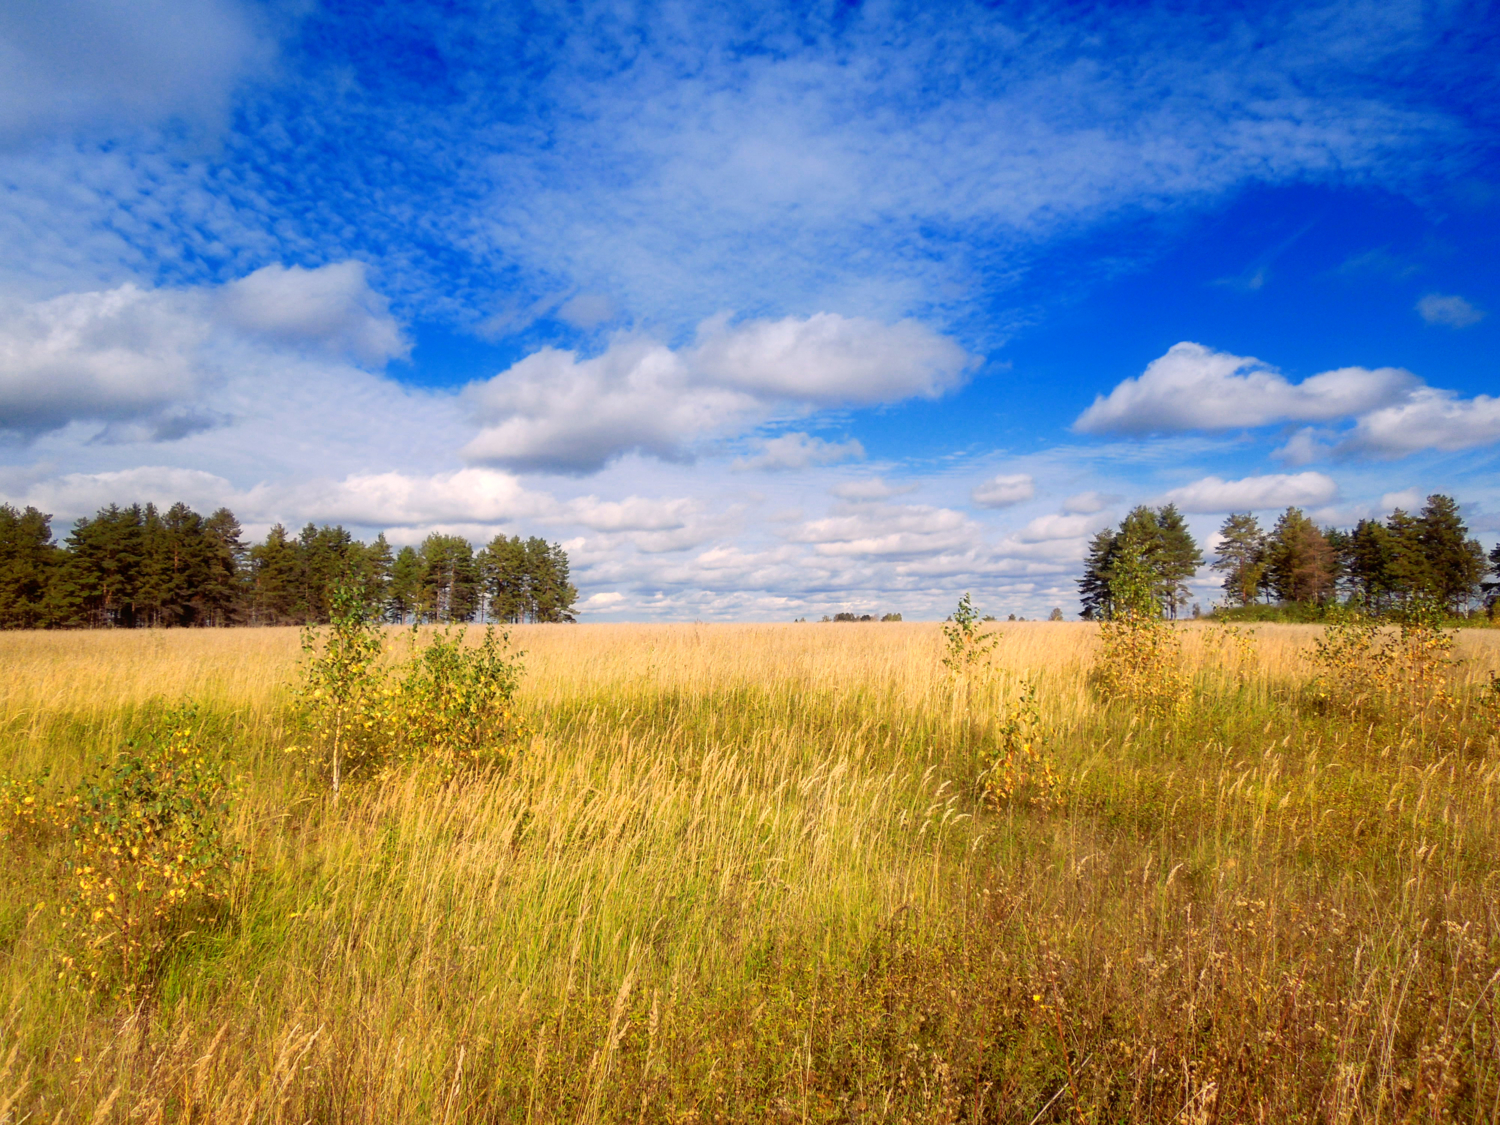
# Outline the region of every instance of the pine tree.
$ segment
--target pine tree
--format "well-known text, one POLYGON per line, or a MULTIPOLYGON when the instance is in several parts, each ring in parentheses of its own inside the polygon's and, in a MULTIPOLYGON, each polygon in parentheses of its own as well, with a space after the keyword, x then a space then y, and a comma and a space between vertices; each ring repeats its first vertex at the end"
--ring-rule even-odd
POLYGON ((422 608, 422 561, 414 547, 404 546, 396 555, 392 565, 386 600, 386 616, 396 624, 419 621, 422 608))
POLYGON ((471 544, 461 536, 451 536, 433 533, 424 542, 419 552, 422 564, 423 609, 434 621, 445 624, 467 622, 476 614, 479 600, 478 574, 471 544))
POLYGON ((1224 574, 1223 588, 1230 599, 1242 606, 1247 606, 1258 600, 1265 582, 1266 568, 1265 561, 1267 537, 1253 513, 1230 514, 1220 530, 1220 544, 1217 558, 1211 568, 1224 574))
POLYGON ((1333 597, 1338 573, 1337 560, 1325 535, 1299 508, 1289 507, 1279 520, 1269 539, 1267 554, 1267 580, 1272 591, 1282 603, 1322 603, 1333 597))
POLYGON ((531 581, 528 571, 528 558, 524 542, 519 536, 509 537, 502 534, 496 536, 484 550, 481 559, 482 578, 486 589, 488 614, 492 620, 507 623, 516 623, 526 620, 532 609, 531 581))
POLYGON ((290 538, 285 527, 278 523, 271 528, 264 542, 250 549, 250 573, 252 617, 253 623, 261 625, 275 625, 301 623, 298 610, 301 581, 301 565, 296 541, 290 538))
POLYGON ((1418 539, 1426 560, 1427 592, 1451 610, 1465 609, 1476 592, 1485 569, 1485 558, 1480 542, 1471 538, 1454 500, 1445 494, 1430 495, 1418 519, 1418 539))
POLYGON ((58 576, 58 599, 66 623, 100 626, 131 627, 138 623, 137 601, 145 552, 145 513, 138 504, 125 508, 110 504, 91 519, 80 519, 66 539, 67 557, 58 576))
POLYGON ((61 555, 52 540, 51 516, 29 506, 22 512, 9 505, 0 505, 0 628, 33 628, 55 623, 56 614, 52 599, 52 585, 61 555))
POLYGON ((1104 529, 1095 534, 1090 544, 1083 574, 1078 583, 1081 606, 1081 616, 1083 620, 1106 620, 1110 618, 1112 606, 1111 585, 1114 558, 1118 548, 1117 536, 1113 529, 1104 529))
POLYGON ((199 596, 207 625, 218 626, 231 624, 237 619, 249 591, 245 583, 245 569, 248 559, 248 552, 243 541, 241 524, 227 507, 219 507, 203 524, 204 536, 211 550, 208 572, 199 596))
POLYGON ((1345 539, 1341 555, 1343 570, 1352 594, 1371 611, 1378 611, 1387 605, 1393 590, 1390 569, 1393 556, 1393 545, 1387 528, 1378 520, 1362 519, 1345 539))

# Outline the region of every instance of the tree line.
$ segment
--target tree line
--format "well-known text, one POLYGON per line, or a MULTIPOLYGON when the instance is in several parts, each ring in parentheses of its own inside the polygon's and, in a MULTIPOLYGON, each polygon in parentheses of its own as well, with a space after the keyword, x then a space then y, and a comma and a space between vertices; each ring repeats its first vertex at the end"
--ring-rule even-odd
POLYGON ((295 535, 277 523, 260 543, 246 544, 239 520, 225 507, 205 517, 179 502, 163 512, 151 504, 110 505, 76 524, 60 544, 53 537, 50 514, 0 504, 0 628, 274 625, 327 623, 336 589, 343 583, 359 589, 373 611, 391 623, 530 622, 572 622, 577 594, 563 547, 540 538, 499 535, 478 551, 463 537, 433 533, 420 545, 393 550, 383 534, 366 544, 341 527, 308 525, 295 535))
MULTIPOLYGON (((1254 513, 1231 513, 1219 531, 1219 546, 1210 569, 1220 572, 1228 604, 1239 607, 1270 605, 1316 609, 1334 602, 1357 604, 1375 614, 1406 610, 1417 600, 1439 605, 1453 615, 1467 612, 1480 598, 1492 613, 1500 593, 1500 544, 1486 555, 1480 543, 1471 537, 1452 497, 1434 493, 1416 515, 1397 508, 1386 520, 1363 519, 1351 530, 1320 526, 1300 508, 1288 507, 1272 528, 1263 528, 1254 513)), ((1163 615, 1173 617, 1188 603, 1188 582, 1205 560, 1175 506, 1138 507, 1129 513, 1118 528, 1103 529, 1092 540, 1078 586, 1085 619, 1105 620, 1115 615, 1116 574, 1125 559, 1140 564, 1163 615)))

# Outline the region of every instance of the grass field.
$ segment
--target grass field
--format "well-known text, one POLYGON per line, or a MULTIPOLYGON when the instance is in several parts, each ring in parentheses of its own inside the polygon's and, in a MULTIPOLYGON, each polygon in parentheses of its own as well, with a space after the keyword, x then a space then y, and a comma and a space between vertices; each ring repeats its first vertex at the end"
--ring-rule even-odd
POLYGON ((511 631, 527 669, 519 698, 531 732, 510 769, 447 783, 408 772, 347 786, 338 804, 296 774, 289 690, 300 649, 294 630, 0 634, 0 772, 60 795, 181 698, 199 703, 203 736, 237 779, 228 834, 246 856, 218 921, 184 937, 146 991, 91 996, 57 974, 57 901, 64 841, 0 841, 0 1121, 731 1121, 1284 1122, 1500 1121, 1500 716, 1483 687, 1500 667, 1500 632, 1464 631, 1444 706, 1345 713, 1310 701, 1312 626, 1262 626, 1249 656, 1206 643, 1202 627, 1182 627, 1192 701, 1181 717, 1143 721, 1125 701, 1103 702, 1088 679, 1099 640, 1088 624, 1003 624, 991 676, 957 686, 945 675, 937 625, 533 626, 511 631), (983 802, 982 783, 1022 676, 1034 677, 1065 801, 1055 808, 983 802))

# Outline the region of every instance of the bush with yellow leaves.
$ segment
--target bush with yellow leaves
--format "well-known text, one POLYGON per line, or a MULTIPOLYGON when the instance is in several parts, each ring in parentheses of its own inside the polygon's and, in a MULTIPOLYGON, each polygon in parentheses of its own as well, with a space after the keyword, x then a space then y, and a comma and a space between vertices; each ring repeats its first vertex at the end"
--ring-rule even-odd
POLYGON ((317 774, 327 774, 336 796, 347 775, 374 774, 401 764, 431 767, 447 779, 467 769, 504 764, 511 758, 524 730, 513 703, 520 677, 520 662, 506 651, 507 637, 488 628, 477 647, 466 644, 463 629, 441 632, 424 644, 413 628, 407 661, 394 665, 386 662, 384 632, 369 615, 364 601, 356 589, 341 586, 335 593, 332 622, 326 633, 309 629, 304 636, 304 659, 296 696, 303 722, 303 740, 291 750, 302 755, 317 774))
POLYGON ((1162 617, 1149 568, 1135 546, 1127 544, 1116 563, 1111 583, 1113 613, 1100 627, 1101 646, 1091 675, 1095 685, 1107 699, 1123 699, 1153 718, 1173 718, 1185 711, 1189 698, 1187 677, 1182 664, 1181 637, 1162 617))
POLYGON ((67 824, 70 834, 60 912, 62 974, 90 991, 136 992, 148 988, 165 955, 184 934, 208 923, 227 893, 238 854, 225 840, 222 827, 229 808, 229 787, 220 769, 201 746, 193 708, 168 713, 162 730, 143 745, 130 744, 113 764, 103 768, 51 814, 67 824))
POLYGON ((524 726, 515 711, 514 697, 520 678, 520 665, 505 653, 506 637, 487 628, 479 646, 466 646, 462 631, 442 632, 420 649, 413 633, 413 654, 390 697, 393 747, 398 758, 406 763, 431 765, 448 778, 465 769, 501 765, 510 759, 524 726))
POLYGON ((1453 703, 1445 688, 1455 637, 1454 631, 1442 629, 1441 607, 1419 598, 1402 613, 1398 630, 1392 635, 1383 634, 1380 623, 1357 606, 1331 608, 1323 637, 1315 641, 1311 659, 1318 670, 1309 690, 1317 703, 1352 715, 1373 704, 1384 714, 1394 706, 1406 715, 1453 703))
POLYGON ((1000 638, 1000 633, 982 630, 980 612, 973 606, 970 593, 964 592, 956 609, 942 629, 947 651, 941 661, 955 685, 982 678, 988 670, 989 657, 1000 638))
POLYGON ((302 720, 302 740, 288 751, 303 756, 315 773, 327 773, 336 798, 345 775, 382 764, 388 747, 391 692, 387 684, 388 672, 381 662, 384 648, 382 630, 371 614, 362 589, 342 583, 333 591, 331 625, 325 632, 310 627, 303 632, 301 676, 295 690, 296 706, 302 720))
POLYGON ((1063 802, 1063 785, 1054 767, 1050 748, 1051 733, 1042 721, 1035 681, 1022 680, 1017 698, 1000 728, 998 752, 982 776, 985 800, 996 808, 1021 803, 1044 809, 1056 807, 1063 802))

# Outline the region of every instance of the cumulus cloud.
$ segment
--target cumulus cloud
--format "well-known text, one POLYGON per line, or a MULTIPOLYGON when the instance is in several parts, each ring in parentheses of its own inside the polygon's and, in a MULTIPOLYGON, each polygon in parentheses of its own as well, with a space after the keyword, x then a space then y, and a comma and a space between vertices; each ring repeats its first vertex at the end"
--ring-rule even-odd
POLYGON ((1423 498, 1419 490, 1413 486, 1402 490, 1385 493, 1380 500, 1380 511, 1389 512, 1399 508, 1409 512, 1417 509, 1421 505, 1423 498))
POLYGON ((135 502, 152 503, 165 507, 180 500, 201 511, 209 511, 242 498, 225 477, 207 471, 166 466, 142 466, 123 470, 88 473, 72 472, 4 489, 6 498, 17 505, 32 505, 53 515, 60 525, 85 516, 91 516, 99 509, 113 503, 135 502))
POLYGON ((872 405, 918 397, 935 398, 959 385, 977 361, 958 345, 911 319, 892 324, 823 312, 809 317, 751 321, 731 326, 727 315, 716 316, 700 327, 697 344, 690 353, 690 363, 709 380, 763 397, 823 405, 872 405))
POLYGON ((1327 503, 1336 497, 1339 488, 1332 479, 1321 473, 1308 471, 1298 474, 1274 474, 1230 480, 1209 476, 1166 493, 1161 499, 1163 503, 1171 503, 1187 513, 1214 513, 1273 509, 1291 506, 1304 507, 1327 503))
POLYGON ((832 464, 847 460, 858 460, 864 458, 864 447, 856 440, 840 443, 829 442, 798 431, 762 441, 760 453, 756 456, 735 460, 733 467, 740 470, 796 470, 818 465, 832 464))
POLYGON ((1456 328, 1463 328, 1476 324, 1486 316, 1485 312, 1475 307, 1461 296, 1434 294, 1424 295, 1417 303, 1416 310, 1426 323, 1456 328))
POLYGON ((1109 504, 1113 502, 1113 498, 1095 490, 1091 490, 1068 497, 1063 503, 1062 508, 1065 513, 1072 514, 1093 514, 1104 510, 1109 504))
POLYGON ((230 367, 243 366, 245 347, 283 356, 309 348, 335 360, 347 355, 374 367, 407 347, 381 296, 368 286, 362 265, 346 261, 312 270, 269 266, 221 288, 145 289, 130 283, 109 290, 71 293, 45 300, 0 308, 0 429, 32 435, 79 421, 102 421, 111 426, 100 438, 106 442, 176 440, 228 420, 196 400, 230 367))
POLYGON ((1143 434, 1197 429, 1212 430, 1235 429, 1288 421, 1327 422, 1359 414, 1399 401, 1421 383, 1411 372, 1393 368, 1346 368, 1315 375, 1295 384, 1257 359, 1217 352, 1196 343, 1182 342, 1151 363, 1140 377, 1125 379, 1106 396, 1100 396, 1073 424, 1077 432, 1143 434))
POLYGON ((680 458, 691 439, 751 416, 758 404, 752 396, 726 388, 696 384, 681 357, 663 345, 640 338, 625 338, 615 341, 601 357, 580 360, 576 353, 547 348, 528 356, 497 377, 467 389, 483 427, 461 452, 467 460, 505 465, 522 470, 547 470, 566 473, 592 473, 623 453, 638 451, 666 459, 680 458))
POLYGON ((643 531, 674 531, 685 527, 701 508, 697 502, 684 498, 661 500, 633 496, 621 501, 606 501, 591 496, 575 499, 566 506, 565 515, 572 521, 594 530, 612 532, 643 531))
POLYGON ((200 352, 211 330, 184 294, 148 291, 128 283, 113 290, 69 294, 0 313, 0 429, 32 433, 61 426, 76 418, 112 420, 140 417, 194 395, 206 374, 200 352))
POLYGON ((406 356, 410 349, 383 296, 369 287, 363 262, 345 261, 313 269, 269 265, 225 286, 218 297, 223 320, 244 332, 282 344, 311 347, 335 354, 347 354, 368 367, 378 367, 392 358, 406 356))
MULTIPOLYGON (((703 326, 694 345, 679 352, 641 336, 621 335, 597 358, 580 359, 576 352, 545 348, 466 392, 483 427, 462 452, 467 460, 524 469, 586 474, 631 451, 670 460, 686 457, 696 439, 752 424, 782 406, 805 410, 836 404, 864 405, 939 394, 957 383, 972 362, 970 356, 950 341, 909 320, 892 325, 828 314, 731 326, 721 317, 703 326)), ((763 455, 743 462, 742 468, 794 468, 863 455, 858 443, 831 444, 801 433, 766 441, 763 455)))
POLYGON ((991 478, 977 486, 971 493, 971 498, 978 506, 986 508, 1001 508, 1011 506, 1032 499, 1035 494, 1034 478, 1027 474, 1002 474, 991 478))
POLYGON ((1375 410, 1358 419, 1353 431, 1339 447, 1346 452, 1365 453, 1383 457, 1400 457, 1425 449, 1433 449, 1450 452, 1500 441, 1500 398, 1484 395, 1465 400, 1452 391, 1425 387, 1411 394, 1406 401, 1375 410))
POLYGON ((788 530, 785 535, 788 541, 812 544, 819 555, 880 556, 919 556, 972 548, 977 536, 977 528, 959 512, 950 509, 919 505, 860 505, 823 518, 802 523, 788 530))
POLYGON ((1077 539, 1089 535, 1108 522, 1097 514, 1047 515, 1033 519, 1012 537, 1022 543, 1036 543, 1077 539))

